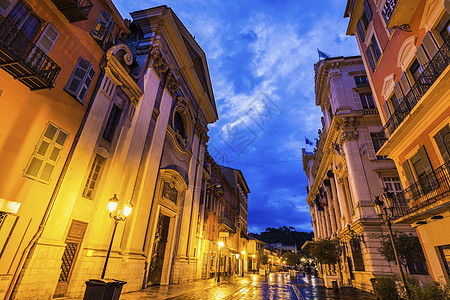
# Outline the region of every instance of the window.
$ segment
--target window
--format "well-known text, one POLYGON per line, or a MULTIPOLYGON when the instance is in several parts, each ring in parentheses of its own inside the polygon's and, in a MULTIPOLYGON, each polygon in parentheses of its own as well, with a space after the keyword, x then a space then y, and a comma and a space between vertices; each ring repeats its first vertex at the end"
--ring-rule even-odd
POLYGON ((392 176, 388 177, 382 177, 383 185, 389 193, 390 192, 397 193, 402 191, 402 186, 400 180, 398 176, 392 176))
POLYGON ((179 134, 183 139, 186 139, 186 132, 183 120, 181 115, 179 112, 175 112, 174 117, 174 128, 175 132, 179 134))
POLYGON ((114 135, 122 113, 122 109, 117 106, 118 105, 113 105, 103 134, 103 138, 107 141, 111 143, 114 137, 114 135))
POLYGON ((50 181, 52 173, 59 158, 61 152, 68 138, 69 134, 50 122, 46 126, 45 130, 34 150, 33 154, 24 171, 23 176, 42 182, 47 183, 50 181))
POLYGON ((6 12, 14 0, 0 0, 0 13, 1 15, 5 15, 6 12))
POLYGON ((113 41, 113 37, 112 34, 114 26, 114 20, 111 15, 104 11, 102 11, 100 16, 91 34, 96 40, 103 49, 106 50, 113 41))
POLYGON ((448 13, 446 12, 442 18, 437 26, 436 30, 437 30, 444 41, 448 40, 448 39, 450 35, 450 17, 448 13))
POLYGON ((369 87, 369 82, 366 76, 357 76, 355 77, 354 77, 356 85, 356 87, 369 87))
POLYGON ((373 73, 374 69, 375 71, 376 65, 381 55, 381 52, 378 45, 374 34, 371 39, 371 43, 369 45, 366 50, 366 54, 369 64, 373 73))
POLYGON ((371 93, 363 93, 365 94, 360 94, 360 98, 363 109, 374 109, 375 107, 375 106, 372 95, 371 93))
POLYGON ((446 163, 450 162, 450 127, 448 124, 443 128, 433 137, 438 147, 440 153, 444 162, 445 163, 446 163))
POLYGON ((377 159, 376 154, 376 153, 373 142, 372 141, 372 135, 367 132, 360 132, 361 135, 364 143, 367 156, 369 160, 373 160, 377 159))
POLYGON ((84 58, 80 57, 65 88, 65 90, 75 97, 78 100, 83 103, 88 90, 91 83, 95 74, 95 71, 91 63, 84 58))
POLYGON ((105 158, 98 154, 96 154, 89 173, 88 178, 85 185, 83 193, 83 196, 87 198, 91 198, 95 189, 97 182, 100 180, 101 172, 103 168, 104 163, 106 160, 105 158))
POLYGON ((416 58, 409 69, 409 71, 414 81, 417 82, 421 73, 422 73, 422 68, 417 59, 416 58))
POLYGON ((34 15, 25 6, 20 3, 22 2, 17 2, 8 14, 7 17, 14 25, 24 33, 26 37, 32 39, 38 30, 42 22, 34 15))
MULTIPOLYGON (((380 133, 370 133, 370 136, 372 143, 375 154, 378 152, 382 145, 382 144, 379 140, 380 133)), ((382 156, 376 155, 376 159, 387 159, 387 156, 382 156)))
POLYGON ((366 32, 370 22, 372 18, 372 13, 369 5, 367 1, 368 0, 365 0, 364 3, 364 11, 362 16, 360 20, 358 21, 357 26, 357 31, 361 41, 364 41, 366 32))
POLYGON ((417 152, 412 158, 408 160, 403 163, 403 167, 408 183, 411 187, 416 181, 419 184, 413 189, 414 198, 418 198, 422 193, 424 195, 430 192, 436 188, 437 182, 434 173, 424 146, 422 145, 417 152), (416 189, 421 188, 421 193, 416 189))
POLYGON ((450 245, 445 245, 437 247, 440 254, 443 266, 447 274, 447 277, 450 277, 450 245))

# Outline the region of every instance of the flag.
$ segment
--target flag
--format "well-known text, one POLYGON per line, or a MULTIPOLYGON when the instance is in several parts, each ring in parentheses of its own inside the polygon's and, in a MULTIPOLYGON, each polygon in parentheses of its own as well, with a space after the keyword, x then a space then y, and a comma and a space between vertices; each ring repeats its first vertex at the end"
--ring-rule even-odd
POLYGON ((306 145, 311 145, 312 147, 313 144, 310 140, 305 137, 305 141, 306 145))
POLYGON ((319 57, 319 61, 321 58, 328 59, 329 57, 329 56, 323 52, 321 51, 317 48, 318 53, 319 57))

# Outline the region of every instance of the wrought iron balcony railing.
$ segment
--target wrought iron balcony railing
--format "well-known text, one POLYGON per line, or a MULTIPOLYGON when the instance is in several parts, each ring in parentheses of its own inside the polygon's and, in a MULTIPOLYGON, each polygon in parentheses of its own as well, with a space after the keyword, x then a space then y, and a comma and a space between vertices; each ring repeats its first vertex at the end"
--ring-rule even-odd
POLYGON ((356 81, 356 86, 357 88, 370 87, 370 85, 368 81, 358 81, 357 83, 356 81))
POLYGON ((222 224, 226 226, 224 227, 227 227, 229 231, 236 232, 236 227, 234 223, 232 221, 225 217, 221 216, 220 218, 219 216, 219 225, 222 224))
POLYGON ((445 197, 450 196, 450 161, 436 169, 430 174, 423 176, 416 182, 399 193, 392 195, 394 204, 393 214, 396 219, 415 212, 420 209, 437 202, 445 197))
POLYGON ((61 69, 56 63, 52 60, 6 17, 0 17, 0 67, 27 86, 32 90, 48 88, 52 88, 53 84, 61 69))
POLYGON ((447 39, 433 58, 427 65, 425 65, 423 70, 416 82, 410 90, 400 102, 398 106, 392 114, 377 137, 380 148, 388 139, 387 137, 393 134, 423 96, 444 71, 449 64, 450 60, 450 39, 447 39))
POLYGON ((388 24, 391 17, 397 4, 397 0, 387 0, 383 8, 382 13, 383 16, 386 22, 386 24, 388 24))
POLYGON ((93 6, 92 2, 89 0, 51 0, 70 22, 75 22, 79 21, 86 20, 93 6))

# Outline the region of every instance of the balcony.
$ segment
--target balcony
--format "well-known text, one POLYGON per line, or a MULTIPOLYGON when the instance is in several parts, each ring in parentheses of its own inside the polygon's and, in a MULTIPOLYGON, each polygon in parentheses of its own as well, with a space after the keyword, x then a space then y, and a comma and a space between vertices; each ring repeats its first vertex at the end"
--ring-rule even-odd
POLYGON ((242 230, 241 229, 240 236, 240 237, 245 239, 248 240, 249 240, 249 237, 247 233, 246 233, 242 230))
POLYGON ((438 214, 449 209, 445 204, 450 205, 449 198, 443 201, 439 201, 450 196, 450 161, 436 169, 432 173, 422 177, 416 182, 399 193, 392 195, 394 204, 393 215, 398 222, 413 223, 416 221, 438 214))
POLYGON ((412 17, 417 8, 419 1, 417 0, 387 0, 382 10, 382 14, 386 22, 388 28, 392 28, 397 27, 409 29, 409 24, 412 17))
POLYGON ((87 19, 90 12, 93 6, 92 2, 89 0, 51 0, 61 12, 71 23, 81 21, 87 19))
POLYGON ((424 66, 423 70, 416 82, 404 98, 401 99, 399 104, 381 131, 377 136, 378 144, 381 148, 388 139, 387 137, 393 134, 403 121, 406 118, 423 96, 449 65, 450 59, 450 39, 447 39, 439 50, 428 64, 424 66))
POLYGON ((235 222, 230 221, 228 218, 224 217, 220 216, 222 217, 219 217, 219 226, 227 231, 234 233, 236 233, 236 227, 234 223, 235 222))
POLYGON ((0 67, 32 90, 52 88, 55 80, 59 73, 61 68, 28 38, 8 19, 4 17, 0 17, 0 67))

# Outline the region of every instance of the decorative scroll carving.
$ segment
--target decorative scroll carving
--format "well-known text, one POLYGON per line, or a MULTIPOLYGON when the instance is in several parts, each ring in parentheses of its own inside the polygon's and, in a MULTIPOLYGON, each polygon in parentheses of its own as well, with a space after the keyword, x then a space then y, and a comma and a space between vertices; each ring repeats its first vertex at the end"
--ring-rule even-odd
POLYGON ((328 75, 328 76, 330 79, 333 78, 341 78, 342 76, 342 75, 341 71, 337 71, 337 70, 335 71, 330 71, 328 75))
POLYGON ((152 62, 152 64, 151 64, 154 70, 160 75, 164 73, 169 69, 169 65, 163 56, 160 50, 160 49, 155 47, 151 52, 152 62))
POLYGON ((358 131, 354 130, 350 130, 352 131, 343 131, 341 135, 341 142, 350 141, 358 140, 358 135, 359 137, 358 131))
POLYGON ((175 187, 175 180, 172 178, 173 179, 168 182, 164 182, 162 195, 166 198, 177 204, 178 191, 177 190, 175 187))
POLYGON ((180 85, 178 81, 176 79, 172 71, 170 69, 166 80, 166 87, 169 92, 173 95, 175 94, 178 89, 180 85))

